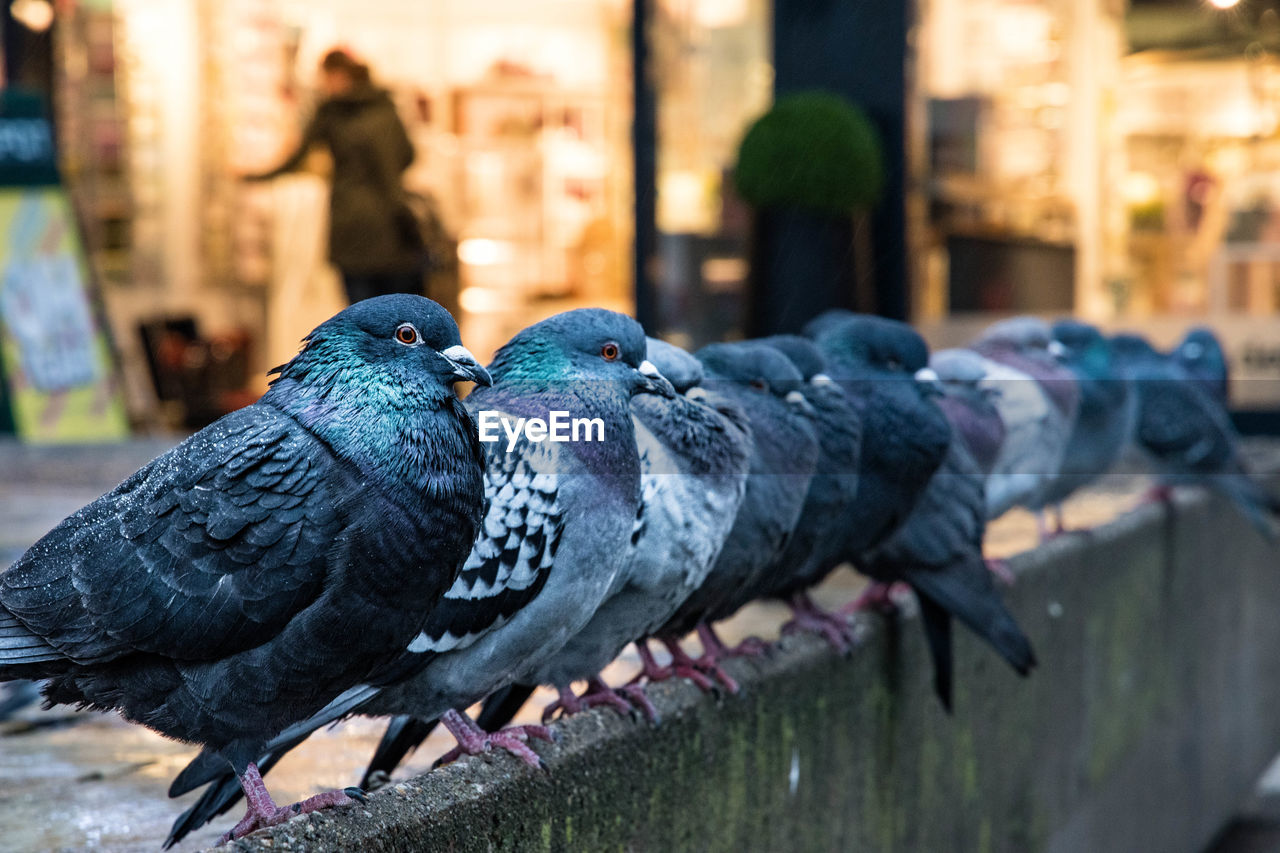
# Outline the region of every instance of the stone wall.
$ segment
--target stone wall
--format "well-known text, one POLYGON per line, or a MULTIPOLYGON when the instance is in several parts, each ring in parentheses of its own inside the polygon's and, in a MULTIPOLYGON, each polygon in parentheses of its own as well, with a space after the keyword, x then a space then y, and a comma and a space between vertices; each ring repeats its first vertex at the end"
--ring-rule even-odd
POLYGON ((866 641, 845 659, 810 637, 787 638, 765 661, 732 661, 729 671, 743 683, 742 695, 713 698, 684 683, 659 685, 651 694, 663 717, 659 728, 600 710, 558 724, 559 745, 537 744, 550 772, 531 771, 507 755, 469 760, 377 792, 366 805, 306 816, 236 844, 243 850, 618 851, 1071 851, 1199 851, 1231 816, 1280 747, 1280 568, 1274 551, 1226 504, 1195 494, 1181 497, 1171 510, 1149 506, 1093 532, 1069 535, 1011 561, 1019 579, 1005 597, 1035 645, 1041 665, 1029 680, 1020 679, 962 628, 956 627, 957 685, 954 716, 945 715, 931 693, 931 671, 915 617, 869 618, 866 641))

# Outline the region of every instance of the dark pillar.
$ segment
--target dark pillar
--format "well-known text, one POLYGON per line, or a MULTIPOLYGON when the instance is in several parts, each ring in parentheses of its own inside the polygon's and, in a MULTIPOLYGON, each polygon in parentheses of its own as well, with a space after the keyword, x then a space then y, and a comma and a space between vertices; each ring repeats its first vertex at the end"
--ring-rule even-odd
POLYGON ((906 320, 909 308, 908 301, 905 223, 905 136, 907 37, 912 12, 910 0, 775 0, 774 23, 775 92, 779 95, 800 90, 824 89, 844 96, 860 106, 877 125, 884 144, 886 172, 884 195, 872 218, 873 260, 875 272, 877 314, 906 320))
POLYGON ((660 325, 657 313, 655 284, 652 274, 652 265, 656 250, 656 174, 657 110, 654 83, 649 71, 648 29, 652 14, 652 0, 633 0, 632 48, 633 52, 633 113, 632 138, 634 157, 634 204, 635 222, 633 270, 637 320, 648 329, 656 329, 660 325))

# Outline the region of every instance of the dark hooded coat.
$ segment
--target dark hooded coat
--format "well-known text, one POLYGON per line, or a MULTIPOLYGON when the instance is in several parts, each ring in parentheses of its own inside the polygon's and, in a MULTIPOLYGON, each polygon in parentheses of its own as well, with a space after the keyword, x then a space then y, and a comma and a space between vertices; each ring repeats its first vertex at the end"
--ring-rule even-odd
POLYGON ((300 168, 313 145, 328 148, 333 161, 329 232, 329 260, 345 274, 372 274, 410 271, 422 266, 423 251, 420 239, 415 236, 416 223, 407 206, 401 176, 414 159, 414 150, 405 128, 387 91, 362 83, 346 93, 323 100, 308 124, 297 148, 279 168, 253 178, 262 181, 300 168))

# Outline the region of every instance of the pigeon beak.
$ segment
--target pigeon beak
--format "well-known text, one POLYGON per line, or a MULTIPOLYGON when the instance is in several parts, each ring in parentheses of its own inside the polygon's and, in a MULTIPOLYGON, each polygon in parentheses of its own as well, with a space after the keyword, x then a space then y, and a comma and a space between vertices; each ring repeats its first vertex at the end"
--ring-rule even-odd
POLYGON ((488 387, 492 385, 492 380, 486 369, 480 365, 472 353, 461 345, 455 345, 438 353, 454 366, 453 377, 462 380, 472 381, 480 385, 488 387))
POLYGON ((926 367, 916 372, 914 376, 917 382, 925 393, 930 396, 941 396, 944 392, 943 386, 939 376, 932 368, 926 367))
POLYGON ((676 392, 673 386, 650 361, 646 360, 641 363, 637 369, 644 379, 639 388, 640 393, 651 393, 670 398, 677 396, 676 392))
POLYGON ((811 415, 815 414, 815 410, 801 392, 796 389, 787 393, 784 398, 786 402, 798 411, 806 415, 811 415))
POLYGON ((822 373, 818 373, 813 375, 810 379, 810 383, 814 385, 827 385, 834 384, 834 380, 826 374, 822 373))

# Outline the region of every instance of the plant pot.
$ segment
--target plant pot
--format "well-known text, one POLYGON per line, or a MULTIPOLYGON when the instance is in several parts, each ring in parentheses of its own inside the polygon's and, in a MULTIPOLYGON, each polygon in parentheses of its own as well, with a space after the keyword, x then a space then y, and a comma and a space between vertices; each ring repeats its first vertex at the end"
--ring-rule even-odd
POLYGON ((867 311, 875 311, 873 285, 870 268, 869 216, 852 214, 838 216, 788 208, 773 208, 754 212, 750 253, 748 336, 799 332, 810 319, 831 308, 867 311))

